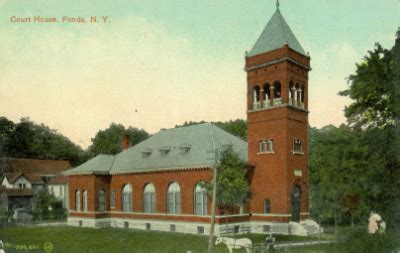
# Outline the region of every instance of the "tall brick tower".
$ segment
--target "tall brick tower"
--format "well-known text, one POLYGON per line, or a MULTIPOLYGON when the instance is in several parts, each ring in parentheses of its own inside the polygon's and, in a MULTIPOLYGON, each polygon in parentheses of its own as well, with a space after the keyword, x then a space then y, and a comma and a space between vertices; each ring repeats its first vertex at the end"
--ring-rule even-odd
POLYGON ((248 148, 249 165, 255 166, 251 184, 252 196, 250 203, 252 215, 252 220, 281 222, 296 221, 302 220, 308 217, 308 73, 310 69, 310 58, 299 43, 281 14, 278 0, 276 10, 250 52, 246 53, 247 91, 248 148))

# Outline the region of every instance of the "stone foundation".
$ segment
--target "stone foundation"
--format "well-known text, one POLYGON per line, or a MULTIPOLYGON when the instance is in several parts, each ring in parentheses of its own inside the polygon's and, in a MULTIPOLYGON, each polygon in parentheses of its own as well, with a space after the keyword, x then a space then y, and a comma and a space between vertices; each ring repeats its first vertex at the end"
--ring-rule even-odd
MULTIPOLYGON (((92 218, 68 217, 68 226, 99 228, 111 227, 133 229, 148 230, 170 232, 184 233, 189 234, 208 235, 210 231, 210 223, 195 222, 167 221, 144 219, 103 218, 92 218)), ((215 235, 226 235, 251 233, 272 234, 282 234, 287 235, 291 234, 298 235, 307 235, 299 223, 252 221, 246 221, 244 222, 240 222, 224 224, 215 224, 215 235)))

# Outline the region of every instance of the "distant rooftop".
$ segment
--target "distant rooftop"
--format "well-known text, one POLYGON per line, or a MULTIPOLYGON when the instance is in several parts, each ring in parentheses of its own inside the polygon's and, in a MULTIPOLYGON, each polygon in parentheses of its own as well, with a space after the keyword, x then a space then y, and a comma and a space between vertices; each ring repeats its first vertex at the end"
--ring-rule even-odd
POLYGON ((67 161, 53 160, 28 159, 14 158, 0 158, 0 172, 7 174, 11 173, 12 174, 22 172, 20 173, 33 174, 54 174, 59 173, 71 168, 71 164, 67 161))
POLYGON ((21 177, 25 177, 30 183, 39 184, 44 184, 44 182, 42 178, 39 174, 28 174, 21 172, 16 172, 18 173, 6 174, 5 173, 5 178, 6 176, 8 182, 12 184, 13 184, 21 177))
POLYGON ((34 194, 34 190, 29 188, 10 188, 0 187, 0 193, 4 192, 9 196, 33 196, 34 194))

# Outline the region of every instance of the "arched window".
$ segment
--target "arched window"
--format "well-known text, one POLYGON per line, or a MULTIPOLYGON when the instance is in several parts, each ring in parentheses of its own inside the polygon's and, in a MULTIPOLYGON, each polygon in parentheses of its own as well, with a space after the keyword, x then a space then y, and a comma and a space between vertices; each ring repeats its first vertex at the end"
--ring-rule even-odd
POLYGON ((270 201, 269 199, 265 199, 264 202, 264 213, 266 214, 270 213, 270 201))
POLYGON ((253 92, 253 101, 254 103, 259 101, 260 99, 259 94, 260 96, 260 88, 258 85, 254 87, 253 92))
POLYGON ((299 102, 298 102, 300 99, 300 95, 301 97, 299 90, 300 92, 300 85, 297 83, 296 82, 295 89, 295 98, 294 96, 295 100, 295 104, 297 107, 299 102))
POLYGON ((253 110, 257 110, 260 109, 261 106, 260 101, 260 88, 259 86, 255 86, 253 90, 253 110))
POLYGON ((270 97, 271 99, 270 90, 270 86, 267 82, 263 87, 264 92, 264 96, 263 98, 264 102, 262 103, 264 103, 263 107, 266 108, 270 106, 270 97))
POLYGON ((300 106, 304 108, 305 94, 305 87, 303 84, 301 87, 300 97, 301 95, 300 100, 301 105, 300 106))
POLYGON ((83 211, 86 212, 88 211, 88 204, 87 200, 88 202, 87 196, 87 192, 85 189, 83 192, 83 211))
POLYGON ((180 203, 180 189, 179 185, 175 182, 171 184, 170 184, 168 188, 167 195, 168 209, 168 213, 173 214, 180 214, 181 210, 180 203))
POLYGON ((296 185, 292 188, 291 197, 292 213, 291 220, 294 221, 298 222, 300 220, 301 202, 301 190, 300 186, 296 185))
POLYGON ((98 195, 98 200, 99 202, 98 209, 100 212, 104 212, 105 210, 105 191, 103 190, 99 190, 98 195))
POLYGON ((205 188, 199 183, 195 186, 194 199, 195 207, 194 205, 196 215, 207 215, 207 193, 205 188))
POLYGON ((147 213, 155 213, 156 209, 156 202, 155 193, 155 189, 153 184, 147 184, 144 189, 143 199, 144 207, 144 212, 147 213))
POLYGON ((130 184, 126 184, 123 188, 122 193, 122 211, 125 212, 132 212, 132 192, 132 187, 130 184))
POLYGON ((294 104, 295 90, 294 84, 293 81, 290 81, 289 85, 289 89, 288 93, 289 95, 288 100, 290 105, 293 105, 294 104))
POLYGON ((78 189, 75 193, 75 210, 77 211, 81 211, 81 207, 80 192, 78 189))
POLYGON ((278 81, 274 83, 274 96, 273 105, 275 105, 273 106, 280 105, 282 104, 282 100, 281 85, 279 81, 278 81))
POLYGON ((274 83, 274 96, 275 100, 277 98, 281 98, 281 85, 279 81, 278 81, 274 83))

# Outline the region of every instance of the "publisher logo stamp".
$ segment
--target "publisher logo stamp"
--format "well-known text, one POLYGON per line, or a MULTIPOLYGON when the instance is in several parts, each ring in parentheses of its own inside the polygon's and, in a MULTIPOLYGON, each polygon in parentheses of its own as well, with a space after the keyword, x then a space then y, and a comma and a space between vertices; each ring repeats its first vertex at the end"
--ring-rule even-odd
POLYGON ((43 244, 43 248, 46 253, 52 252, 54 247, 53 248, 53 244, 49 242, 47 242, 43 244))

